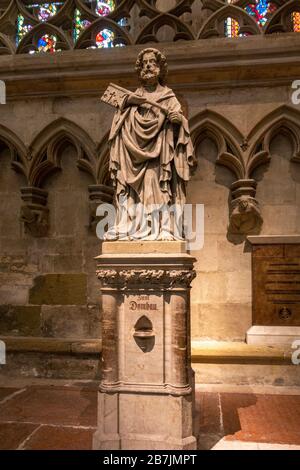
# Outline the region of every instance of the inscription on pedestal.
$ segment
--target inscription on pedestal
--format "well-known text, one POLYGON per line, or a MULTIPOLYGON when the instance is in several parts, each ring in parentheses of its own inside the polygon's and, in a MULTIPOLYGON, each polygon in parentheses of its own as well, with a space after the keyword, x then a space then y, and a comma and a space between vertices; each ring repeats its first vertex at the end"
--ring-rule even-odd
POLYGON ((254 247, 253 254, 253 314, 254 325, 291 326, 300 326, 300 244, 295 245, 267 245, 254 247))
POLYGON ((139 379, 139 383, 146 383, 161 384, 164 380, 164 362, 163 349, 164 327, 164 306, 162 294, 152 295, 141 295, 127 294, 125 297, 123 315, 124 334, 125 340, 123 345, 124 357, 123 368, 125 382, 133 383, 139 379))

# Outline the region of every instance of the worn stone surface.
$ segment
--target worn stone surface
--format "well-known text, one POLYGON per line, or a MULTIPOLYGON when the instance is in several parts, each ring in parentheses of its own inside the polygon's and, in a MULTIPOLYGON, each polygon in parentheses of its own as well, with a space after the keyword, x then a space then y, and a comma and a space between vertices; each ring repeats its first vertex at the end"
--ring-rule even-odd
POLYGON ((222 383, 226 384, 249 385, 269 385, 281 387, 283 386, 292 387, 300 387, 300 382, 298 366, 291 365, 249 364, 233 364, 229 361, 225 364, 223 359, 222 363, 193 364, 193 368, 195 371, 196 383, 201 383, 218 384, 222 383))
MULTIPOLYGON (((39 240, 25 234, 19 219, 21 203, 20 188, 29 185, 24 175, 11 170, 12 158, 6 144, 1 145, 0 172, 0 273, 0 305, 30 306, 29 295, 36 278, 48 275, 78 274, 87 278, 86 300, 83 288, 60 292, 58 301, 72 297, 71 304, 56 304, 61 320, 51 322, 51 329, 66 337, 85 330, 85 322, 81 316, 78 329, 63 319, 65 305, 73 305, 75 299, 81 313, 83 306, 100 305, 99 283, 95 276, 95 257, 101 253, 101 243, 88 231, 89 216, 88 186, 95 183, 95 177, 77 168, 78 157, 75 146, 67 144, 71 137, 75 142, 82 129, 85 136, 82 140, 90 150, 105 144, 114 112, 96 98, 105 88, 112 73, 114 81, 129 88, 134 86, 135 77, 129 72, 140 46, 134 46, 123 50, 73 52, 57 54, 55 58, 43 55, 32 57, 18 56, 1 60, 1 74, 8 79, 11 99, 1 108, 2 124, 11 131, 29 148, 37 136, 44 142, 57 143, 61 170, 48 175, 43 182, 43 188, 48 191, 48 205, 50 212, 50 226, 48 236, 39 240), (40 73, 47 70, 59 76, 59 80, 41 80, 40 73), (69 128, 61 126, 61 117, 72 123, 69 128), (77 66, 81 68, 82 74, 78 75, 77 66), (36 95, 38 86, 42 95, 36 95)), ((237 177, 223 165, 216 165, 218 154, 217 142, 211 130, 221 129, 235 139, 239 149, 242 138, 231 129, 232 124, 245 137, 256 126, 262 132, 270 114, 284 105, 295 113, 290 119, 281 115, 280 121, 298 123, 299 107, 291 105, 291 77, 299 78, 299 68, 294 58, 299 56, 296 37, 292 35, 269 35, 264 38, 257 36, 245 41, 231 41, 216 39, 198 42, 165 44, 164 50, 171 59, 172 69, 170 76, 172 87, 183 99, 191 121, 195 121, 196 134, 204 132, 196 147, 198 168, 188 187, 187 202, 205 203, 205 242, 203 250, 195 251, 197 276, 193 283, 191 308, 193 338, 244 341, 246 333, 251 324, 251 255, 244 238, 230 237, 227 230, 229 217, 230 187, 237 177), (201 77, 194 65, 203 60, 201 77), (259 56, 260 67, 253 66, 259 56), (240 52, 245 59, 241 65, 240 52), (212 113, 206 118, 205 111, 212 113)), ((258 182, 257 195, 264 221, 261 231, 262 235, 300 234, 300 167, 298 163, 291 163, 290 159, 295 152, 291 138, 276 129, 276 136, 271 143, 271 161, 254 172, 253 176, 258 182)), ((36 293, 37 307, 44 303, 44 293, 48 307, 49 291, 36 293)), ((230 380, 229 374, 221 366, 218 371, 220 380, 230 380)), ((30 373, 35 373, 33 360, 30 373)), ((105 164, 97 166, 101 170, 105 168, 105 164)), ((29 375, 29 363, 26 368, 29 375)))
POLYGON ((48 274, 46 275, 35 278, 35 284, 30 291, 29 298, 29 303, 36 305, 84 305, 86 302, 86 274, 48 274))
POLYGON ((36 430, 39 426, 39 424, 19 423, 1 423, 0 428, 1 429, 0 434, 1 437, 0 442, 0 450, 13 450, 18 449, 21 444, 25 441, 28 436, 36 430))
POLYGON ((5 305, 0 307, 0 327, 1 335, 10 334, 18 335, 23 336, 36 336, 40 335, 41 331, 41 307, 37 306, 17 306, 5 305))
POLYGON ((73 355, 62 352, 57 348, 52 354, 25 351, 17 353, 18 352, 7 353, 6 363, 5 367, 1 367, 1 377, 28 377, 43 378, 83 380, 98 380, 102 372, 99 369, 100 354, 88 355, 83 354, 73 355))
POLYGON ((41 331, 43 336, 55 338, 80 338, 99 337, 100 320, 99 307, 90 305, 87 309, 86 305, 85 307, 64 306, 63 313, 62 316, 61 306, 47 306, 43 305, 41 312, 41 331))
POLYGON ((41 426, 35 434, 27 441, 23 444, 22 449, 27 450, 90 450, 92 447, 92 441, 94 430, 93 428, 86 429, 73 427, 41 426))

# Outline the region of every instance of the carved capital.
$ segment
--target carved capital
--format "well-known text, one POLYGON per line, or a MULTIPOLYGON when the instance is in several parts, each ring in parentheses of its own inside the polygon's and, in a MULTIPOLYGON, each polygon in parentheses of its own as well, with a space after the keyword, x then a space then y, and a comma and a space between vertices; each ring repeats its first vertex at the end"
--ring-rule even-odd
POLYGON ((158 288, 161 287, 165 289, 177 287, 189 288, 196 275, 195 271, 191 269, 168 270, 160 269, 162 270, 148 269, 128 269, 119 271, 110 269, 101 269, 97 271, 97 276, 104 286, 116 287, 120 288, 125 287, 140 287, 144 288, 146 286, 149 288, 154 287, 158 288))
POLYGON ((261 215, 259 205, 257 200, 249 196, 243 196, 231 202, 231 206, 230 223, 229 229, 231 233, 236 234, 243 234, 243 235, 251 233, 258 232, 260 228, 263 223, 263 219, 261 215))
POLYGON ((90 213, 89 222, 89 227, 92 232, 96 232, 96 227, 99 221, 99 217, 96 216, 97 209, 99 205, 107 203, 112 203, 113 199, 114 189, 111 187, 104 185, 100 184, 98 185, 93 185, 89 186, 89 209, 90 213))
POLYGON ((256 193, 257 181, 250 179, 243 179, 245 180, 240 180, 234 183, 231 188, 232 194, 232 200, 230 206, 230 220, 229 231, 233 234, 241 234, 243 235, 255 232, 259 230, 263 222, 258 201, 255 199, 256 193))
POLYGON ((21 197, 25 204, 21 207, 21 211, 20 218, 25 228, 25 232, 30 234, 34 237, 44 237, 47 235, 49 227, 49 210, 47 207, 47 199, 48 195, 47 191, 42 190, 38 188, 32 187, 26 188, 21 188, 21 197))

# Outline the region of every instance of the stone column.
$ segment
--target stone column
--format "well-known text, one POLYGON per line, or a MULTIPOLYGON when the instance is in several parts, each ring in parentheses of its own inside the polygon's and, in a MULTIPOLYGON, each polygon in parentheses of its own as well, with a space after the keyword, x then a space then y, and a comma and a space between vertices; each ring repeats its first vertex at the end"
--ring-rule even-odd
POLYGON ((123 449, 130 450, 171 450, 196 449, 196 440, 193 434, 193 413, 194 391, 190 349, 190 285, 195 276, 193 268, 194 259, 186 253, 185 244, 180 242, 105 242, 103 246, 103 253, 98 259, 98 277, 101 282, 103 306, 103 374, 98 397, 98 429, 94 437, 94 449, 113 450, 123 449))

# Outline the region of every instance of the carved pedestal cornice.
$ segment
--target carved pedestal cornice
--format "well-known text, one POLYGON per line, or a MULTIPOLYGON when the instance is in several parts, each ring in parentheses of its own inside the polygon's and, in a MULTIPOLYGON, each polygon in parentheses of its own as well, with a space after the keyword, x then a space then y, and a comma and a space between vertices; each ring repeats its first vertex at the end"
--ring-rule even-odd
POLYGON ((158 288, 160 287, 164 289, 171 289, 177 287, 189 288, 192 282, 196 276, 196 272, 193 270, 182 269, 176 270, 160 269, 162 270, 150 269, 136 269, 135 268, 123 270, 101 269, 97 271, 97 276, 104 287, 113 286, 120 288, 134 288, 149 286, 158 288))

